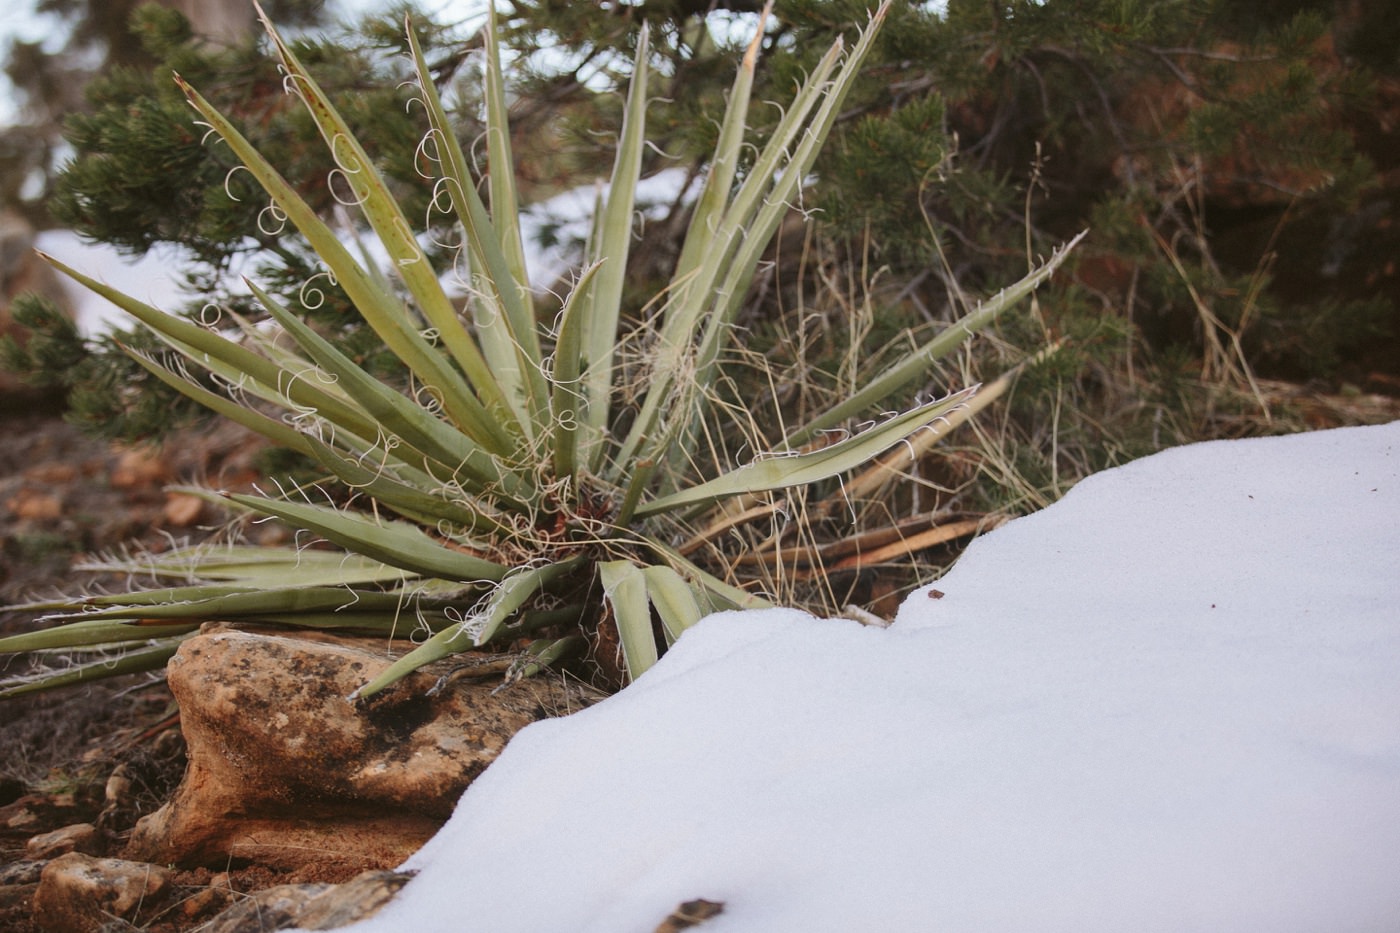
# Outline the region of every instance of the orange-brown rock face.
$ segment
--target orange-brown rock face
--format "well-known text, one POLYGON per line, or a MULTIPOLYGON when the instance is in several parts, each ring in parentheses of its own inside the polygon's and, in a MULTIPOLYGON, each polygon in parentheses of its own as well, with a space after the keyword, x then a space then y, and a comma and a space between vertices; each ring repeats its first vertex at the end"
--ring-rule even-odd
POLYGON ((169 684, 180 705, 189 758, 188 770, 172 802, 138 823, 125 856, 160 863, 221 865, 234 858, 290 868, 315 862, 362 870, 395 866, 429 838, 449 815, 462 791, 494 759, 515 732, 529 723, 583 705, 580 697, 548 677, 528 680, 492 695, 501 682, 499 675, 476 679, 455 677, 430 697, 426 693, 450 666, 419 672, 362 705, 346 698, 403 652, 401 643, 391 655, 383 642, 315 634, 248 631, 212 624, 184 644, 168 666, 169 684))

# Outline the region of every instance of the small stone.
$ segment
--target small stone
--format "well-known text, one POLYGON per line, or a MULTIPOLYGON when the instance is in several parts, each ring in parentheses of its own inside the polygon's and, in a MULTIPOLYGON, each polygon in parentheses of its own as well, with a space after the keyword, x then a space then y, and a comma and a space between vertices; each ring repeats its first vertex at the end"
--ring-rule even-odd
POLYGON ((0 809, 0 826, 17 836, 23 834, 34 835, 48 827, 65 824, 68 817, 79 818, 80 807, 72 794, 45 795, 41 794, 28 794, 0 809))
POLYGON ((198 520, 203 511, 205 503, 203 499, 193 495, 182 493, 168 493, 163 511, 163 518, 168 526, 180 528, 191 526, 198 520))
POLYGON ((122 453, 109 476, 109 483, 113 488, 124 489, 161 485, 169 481, 172 475, 169 466, 155 453, 138 449, 130 449, 122 453))
POLYGON ((187 920, 215 914, 226 909, 235 895, 225 886, 223 887, 206 887, 182 901, 179 906, 180 912, 187 920))
POLYGON ((80 474, 79 468, 75 464, 64 462, 50 462, 40 464, 24 471, 24 479, 34 482, 45 484, 61 484, 73 482, 80 474))
POLYGON ((20 806, 18 807, 8 808, 4 816, 4 828, 11 831, 22 832, 30 828, 38 828, 40 821, 38 815, 31 809, 20 806))
POLYGON ((133 783, 131 779, 125 774, 123 769, 119 767, 108 779, 105 786, 104 793, 105 802, 109 805, 124 805, 131 799, 133 783))
POLYGON ((9 511, 16 519, 32 521, 45 521, 59 518, 63 512, 62 502, 57 496, 50 494, 22 488, 16 495, 7 501, 6 506, 9 511))
POLYGON ((71 852, 77 852, 91 855, 99 853, 102 847, 102 840, 97 827, 90 823, 78 823, 32 837, 26 842, 25 853, 27 859, 40 860, 52 859, 71 852))
POLYGON ((74 852, 52 859, 43 870, 34 897, 34 922, 47 933, 91 933, 102 929, 113 920, 135 921, 142 906, 153 907, 172 885, 169 872, 157 865, 106 858, 98 858, 74 852))
POLYGON ((42 861, 21 860, 0 867, 0 887, 7 886, 37 884, 41 873, 46 863, 42 861))
POLYGON ((724 902, 711 901, 702 898, 684 902, 656 928, 655 933, 673 933, 699 926, 708 920, 721 914, 725 906, 724 902))

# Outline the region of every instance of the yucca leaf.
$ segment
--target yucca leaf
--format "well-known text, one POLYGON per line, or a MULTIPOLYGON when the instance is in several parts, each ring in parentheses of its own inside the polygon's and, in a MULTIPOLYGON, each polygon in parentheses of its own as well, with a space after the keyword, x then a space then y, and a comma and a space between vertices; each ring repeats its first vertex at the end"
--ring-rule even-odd
POLYGON ((438 400, 450 419, 480 443, 503 455, 513 452, 514 441, 497 416, 491 415, 450 362, 419 333, 410 311, 359 264, 331 230, 246 138, 188 83, 176 76, 176 80, 192 105, 240 159, 290 221, 304 235, 364 319, 389 348, 438 400))
POLYGON ((314 412, 338 424, 352 425, 365 420, 364 415, 346 404, 343 398, 324 391, 282 367, 213 331, 180 317, 168 314, 122 293, 77 271, 50 255, 38 253, 44 260, 60 272, 127 312, 188 358, 233 382, 237 379, 251 380, 270 388, 275 395, 290 402, 291 409, 314 412))
MULTIPOLYGON (((285 387, 286 395, 260 382, 240 382, 240 388, 301 414, 302 410, 289 396, 317 403, 339 421, 326 420, 335 425, 336 442, 350 450, 348 455, 337 454, 332 447, 279 421, 211 391, 139 354, 132 354, 145 369, 185 395, 278 444, 317 460, 346 484, 381 497, 387 506, 425 518, 430 525, 443 519, 473 530, 498 530, 502 527, 483 509, 468 509, 437 493, 445 483, 402 461, 397 471, 415 476, 417 483, 402 482, 388 474, 383 466, 371 471, 359 463, 374 446, 369 440, 357 445, 345 435, 361 431, 370 436, 396 427, 439 456, 440 470, 476 493, 496 484, 520 492, 522 484, 510 474, 498 470, 494 458, 481 452, 466 436, 437 419, 400 394, 365 375, 345 357, 290 315, 255 285, 253 289, 274 313, 282 311, 281 323, 315 346, 341 365, 335 375, 341 383, 356 386, 369 411, 354 410, 342 393, 331 394, 311 384, 304 374, 274 366, 269 374, 266 361, 218 335, 142 305, 159 326, 192 338, 285 387), (471 482, 455 471, 470 459, 476 465, 487 464, 486 473, 471 482), (433 440, 431 447, 420 442, 425 435, 433 440), (405 420, 417 430, 403 430, 405 420)), ((235 367, 161 333, 168 346, 232 383, 244 374, 235 367)), ((495 501, 528 511, 528 505, 499 494, 495 501)))
POLYGON ((635 680, 658 661, 658 651, 654 634, 645 578, 640 567, 627 560, 602 561, 598 565, 599 577, 604 594, 610 605, 622 648, 625 667, 630 679, 635 680))
MULTIPOLYGON (((505 480, 511 475, 496 470, 496 461, 484 454, 476 462, 491 464, 492 472, 483 477, 460 473, 449 445, 456 443, 456 451, 479 450, 470 440, 391 389, 369 379, 379 393, 377 409, 383 420, 375 421, 366 413, 349 425, 326 421, 332 430, 319 432, 331 437, 334 445, 211 391, 139 354, 132 354, 144 368, 191 399, 278 444, 316 461, 344 484, 372 496, 390 508, 431 525, 445 520, 477 533, 510 531, 497 519, 499 505, 512 505, 521 512, 530 510, 527 505, 504 495, 490 485, 495 477, 505 480), (420 441, 417 452, 398 443, 403 437, 384 435, 405 422, 425 430, 432 443, 423 445, 421 431, 403 432, 420 441), (487 507, 478 496, 490 490, 493 504, 487 507), (435 461, 437 472, 451 478, 445 479, 426 471, 435 461), (426 446, 439 454, 436 460, 420 450, 426 446)), ((287 405, 290 413, 302 413, 283 396, 258 384, 242 384, 241 390, 287 405)), ((230 378, 235 374, 206 357, 201 361, 212 373, 230 378)), ((305 373, 293 380, 289 375, 288 383, 303 381, 305 373)), ((502 484, 518 490, 521 484, 512 482, 502 484)), ((187 355, 189 351, 171 342, 176 349, 187 355)))
MULTIPOLYGON (((681 300, 668 304, 662 328, 662 343, 668 348, 688 346, 694 340, 706 309, 714 305, 717 289, 733 263, 733 256, 747 236, 754 218, 768 200, 785 161, 792 161, 788 151, 801 132, 840 60, 843 44, 839 37, 813 68, 789 105, 736 192, 723 191, 724 209, 716 214, 714 234, 701 250, 701 261, 695 268, 697 272, 676 291, 681 300)), ((746 95, 730 100, 729 107, 739 109, 739 119, 746 117, 748 102, 746 95)), ((718 162, 728 156, 718 145, 733 145, 721 135, 714 158, 718 162)), ((727 109, 725 119, 731 119, 727 109)))
MULTIPOLYGON (((162 343, 185 360, 186 366, 165 367, 170 377, 187 382, 193 393, 177 384, 172 385, 200 403, 254 430, 278 444, 300 452, 299 442, 279 430, 263 431, 261 423, 243 416, 237 419, 229 404, 260 413, 248 399, 258 399, 283 412, 275 420, 303 435, 332 433, 337 437, 352 435, 366 442, 383 434, 377 423, 310 361, 292 352, 289 348, 269 342, 265 334, 250 329, 246 321, 233 316, 244 333, 243 341, 228 343, 246 349, 255 347, 271 366, 261 374, 274 381, 266 383, 239 369, 220 355, 208 354, 163 334, 156 334, 162 343), (189 363, 208 372, 223 389, 214 395, 224 402, 215 401, 187 371, 189 363)), ((167 381, 167 377, 152 373, 167 381)))
POLYGON ((382 690, 425 665, 489 641, 512 614, 549 582, 578 565, 575 559, 522 569, 506 577, 484 597, 468 619, 441 631, 394 662, 380 674, 351 695, 350 700, 363 699, 382 690))
POLYGON ((568 295, 560 314, 559 331, 553 356, 552 389, 551 405, 553 425, 552 453, 555 477, 576 477, 578 466, 578 437, 585 404, 585 393, 581 380, 586 328, 589 324, 584 298, 600 266, 595 262, 584 269, 568 295))
MULTIPOLYGON (((512 151, 505 81, 501 60, 497 10, 494 4, 488 4, 486 28, 484 82, 484 98, 486 109, 488 168, 487 180, 490 197, 490 213, 503 255, 510 271, 510 280, 516 284, 528 306, 529 280, 519 216, 519 208, 515 176, 515 162, 512 151)), ((531 326, 522 328, 531 335, 535 334, 533 314, 520 322, 531 326)), ((533 358, 538 362, 539 353, 537 343, 533 358)))
POLYGON ((1045 282, 1063 262, 1070 252, 1086 235, 1086 230, 1053 252, 1050 258, 1014 285, 981 302, 968 314, 873 379, 842 402, 814 418, 786 439, 788 446, 799 446, 811 440, 821 431, 832 428, 851 418, 869 410, 919 379, 926 378, 932 363, 945 356, 1045 282))
POLYGON ((673 547, 656 537, 650 537, 644 542, 647 549, 691 584, 702 613, 733 609, 754 609, 771 608, 776 604, 766 597, 747 591, 712 574, 692 562, 673 547))
POLYGON ((673 277, 674 282, 686 282, 698 268, 713 243, 718 226, 728 205, 747 126, 747 117, 757 62, 767 20, 771 13, 773 2, 768 0, 761 13, 752 39, 742 60, 729 94, 715 149, 710 161, 705 182, 696 202, 673 277))
POLYGON ((126 674, 161 670, 178 649, 182 636, 175 636, 144 648, 124 648, 119 654, 84 664, 66 666, 59 670, 41 673, 0 688, 0 700, 126 674))
POLYGON ((311 448, 306 435, 280 420, 269 417, 247 406, 211 391, 187 378, 172 371, 140 353, 124 348, 131 358, 158 379, 209 410, 249 429, 279 446, 310 456, 311 448))
POLYGON ((388 254, 396 270, 444 346, 489 408, 507 409, 506 399, 478 347, 464 326, 393 195, 343 117, 283 39, 255 0, 255 8, 288 74, 292 90, 303 101, 354 196, 354 200, 388 254))
POLYGON ((504 576, 507 568, 440 543, 414 525, 392 520, 379 520, 333 507, 233 493, 226 493, 223 498, 257 512, 278 518, 295 527, 311 531, 346 549, 384 563, 428 576, 460 581, 479 580, 495 581, 504 576))
POLYGON ((192 580, 228 581, 274 588, 291 585, 314 586, 401 582, 417 576, 398 568, 341 550, 224 545, 198 545, 130 558, 79 561, 73 565, 76 570, 110 573, 123 573, 192 580))
MULTIPOLYGON (((849 55, 836 71, 843 45, 838 38, 811 73, 721 217, 695 273, 676 290, 679 300, 667 306, 650 387, 617 459, 623 465, 636 459, 659 460, 669 447, 672 462, 684 456, 689 446, 689 430, 655 430, 664 410, 687 405, 709 384, 718 350, 768 244, 790 207, 834 121, 837 110, 890 7, 887 0, 876 12, 849 55), (679 396, 671 390, 676 372, 690 371, 695 391, 679 396), (680 446, 671 446, 677 437, 685 439, 680 446)), ((681 407, 677 420, 688 426, 689 414, 681 407)))
POLYGON ((834 497, 816 507, 815 514, 830 514, 839 503, 873 497, 891 481, 903 475, 902 469, 914 463, 944 436, 969 420, 1004 394, 1024 368, 1043 361, 1059 351, 1064 343, 1057 341, 1022 361, 991 382, 982 384, 974 396, 961 406, 948 412, 945 417, 911 437, 902 449, 891 450, 870 466, 844 483, 840 498, 834 497))
MULTIPOLYGON (((384 448, 371 446, 368 442, 354 450, 342 451, 285 424, 208 390, 138 354, 130 354, 145 368, 158 378, 197 402, 283 447, 300 453, 319 464, 347 486, 369 495, 393 510, 431 525, 444 521, 453 523, 471 532, 507 531, 485 508, 474 508, 444 494, 445 482, 401 461, 390 465, 381 461, 388 456, 384 448), (365 466, 365 462, 375 463, 377 457, 381 460, 372 468, 365 466), (411 482, 400 479, 400 473, 411 477, 411 482)), ((342 448, 356 447, 345 432, 336 432, 335 439, 342 448)), ((483 482, 469 484, 477 493, 487 488, 483 482)), ((404 451, 395 451, 395 457, 404 457, 404 451)), ((499 496, 498 503, 512 501, 499 496)))
POLYGON ((427 611, 405 607, 403 611, 397 613, 389 611, 352 613, 320 612, 275 613, 242 617, 237 622, 247 625, 288 627, 298 629, 317 629, 349 634, 372 635, 388 638, 407 638, 436 633, 456 622, 455 614, 440 610, 427 611))
POLYGON ((79 621, 29 632, 22 632, 0 638, 0 654, 8 654, 116 644, 133 641, 146 641, 157 638, 187 633, 199 627, 199 622, 184 624, 149 624, 144 619, 158 616, 143 616, 139 618, 83 618, 79 621))
POLYGON ((595 217, 595 253, 589 258, 600 267, 588 284, 584 308, 582 374, 584 396, 583 419, 587 432, 581 445, 592 468, 596 470, 605 452, 600 439, 609 419, 622 296, 633 229, 633 212, 644 147, 648 75, 649 31, 645 23, 640 32, 623 120, 604 210, 595 217))
POLYGON ((547 421, 547 389, 539 366, 542 358, 516 211, 504 98, 492 9, 487 28, 487 97, 490 179, 495 220, 477 193, 468 162, 443 107, 411 23, 407 33, 415 71, 428 115, 434 150, 451 203, 462 226, 468 250, 466 258, 472 291, 471 305, 483 351, 508 400, 531 412, 537 433, 547 421))
MULTIPOLYGON (((286 448, 300 453, 323 466, 345 485, 371 496, 393 510, 431 525, 443 521, 451 522, 471 532, 504 531, 505 527, 483 509, 473 509, 442 494, 443 482, 400 462, 392 467, 381 462, 375 468, 365 467, 364 462, 387 456, 383 449, 367 447, 358 455, 346 454, 315 438, 200 386, 133 352, 132 357, 155 376, 202 405, 286 448), (406 471, 417 478, 417 483, 401 481, 396 474, 406 471)), ((335 437, 342 446, 350 442, 342 433, 335 437)), ((487 487, 479 482, 472 487, 479 492, 487 487)), ((402 457, 404 452, 396 450, 395 457, 402 457)), ((498 503, 511 501, 499 496, 498 503)))
MULTIPOLYGON (((781 168, 728 263, 722 283, 716 291, 715 311, 709 315, 696 354, 696 382, 703 387, 711 384, 720 346, 747 292, 766 249, 782 221, 790 212, 801 188, 806 183, 818 155, 830 133, 845 98, 871 47, 890 6, 889 0, 885 0, 876 11, 829 84, 821 88, 814 114, 787 161, 781 168)), ((755 174, 763 169, 756 165, 755 174)))
POLYGON ((976 391, 973 387, 915 408, 881 423, 864 432, 813 452, 785 454, 755 461, 710 480, 638 506, 637 516, 644 517, 684 506, 712 501, 716 499, 805 485, 838 475, 867 463, 889 448, 966 401, 976 391))
POLYGON ((669 646, 682 632, 700 620, 702 613, 694 592, 690 584, 670 567, 663 565, 651 565, 642 569, 648 595, 662 622, 669 646))
POLYGON ((431 460, 447 468, 454 479, 459 470, 472 477, 476 492, 488 488, 499 491, 502 501, 526 510, 534 493, 520 476, 503 469, 491 453, 411 400, 366 373, 351 360, 256 285, 247 283, 257 298, 296 342, 366 413, 384 432, 396 436, 431 460))
MULTIPOLYGON (((761 235, 748 229, 770 195, 788 149, 799 134, 839 60, 842 46, 838 39, 814 68, 735 194, 724 189, 724 211, 712 207, 703 228, 692 227, 687 236, 702 237, 689 261, 696 264, 675 281, 655 347, 650 382, 638 413, 616 457, 616 471, 637 460, 657 461, 690 421, 687 409, 696 393, 675 391, 680 372, 693 372, 696 339, 710 331, 709 318, 728 310, 731 302, 720 290, 742 244, 761 235), (675 411, 681 424, 657 430, 664 411, 675 411)), ((725 120, 742 119, 747 110, 747 98, 742 94, 731 98, 725 120)), ((722 134, 713 160, 718 164, 733 156, 727 148, 734 143, 722 134)), ((710 196, 709 179, 700 201, 710 196)), ((766 249, 766 238, 756 245, 766 249)))
POLYGON ((402 464, 391 467, 376 460, 383 452, 371 449, 360 456, 347 456, 336 449, 311 438, 311 455, 347 487, 404 517, 429 527, 450 526, 465 534, 512 533, 511 529, 463 491, 460 499, 448 492, 445 486, 426 474, 416 473, 402 464), (405 481, 399 474, 411 474, 416 481, 405 481))
POLYGON ((507 672, 506 679, 508 683, 534 676, 559 661, 580 656, 587 650, 587 640, 579 635, 570 635, 559 638, 535 640, 525 648, 525 656, 517 660, 507 672))
POLYGON ((343 586, 287 586, 274 589, 241 585, 218 584, 181 587, 104 597, 104 604, 89 602, 83 610, 47 614, 49 620, 121 620, 174 619, 203 621, 275 614, 286 615, 304 612, 335 611, 346 613, 395 612, 414 602, 413 594, 351 589, 343 586))

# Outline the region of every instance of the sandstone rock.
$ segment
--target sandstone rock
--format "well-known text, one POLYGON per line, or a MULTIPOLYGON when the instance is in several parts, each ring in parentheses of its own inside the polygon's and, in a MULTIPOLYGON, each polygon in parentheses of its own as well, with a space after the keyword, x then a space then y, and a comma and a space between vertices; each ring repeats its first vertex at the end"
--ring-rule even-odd
POLYGON ((213 623, 184 643, 168 667, 168 682, 179 704, 190 764, 172 801, 137 824, 126 853, 129 858, 162 863, 224 865, 231 859, 250 859, 282 870, 317 865, 324 880, 397 865, 426 841, 446 819, 465 787, 493 760, 514 733, 532 721, 586 705, 581 693, 545 676, 525 681, 493 695, 500 678, 454 678, 430 697, 427 692, 453 665, 418 673, 360 706, 346 697, 387 666, 406 646, 386 653, 384 642, 311 633, 250 631, 213 623))
POLYGON ((343 884, 287 884, 260 891, 225 911, 203 928, 201 933, 259 933, 291 927, 306 930, 332 930, 373 916, 412 877, 407 874, 388 871, 368 871, 343 884))
POLYGON ((83 809, 72 794, 45 795, 41 794, 27 794, 0 809, 0 827, 12 833, 24 833, 35 834, 48 828, 83 819, 83 809))
POLYGON ((329 890, 312 898, 296 913, 295 922, 299 928, 307 930, 331 930, 371 917, 395 895, 413 876, 409 873, 382 870, 364 872, 350 881, 333 887, 329 890))
POLYGON ((70 853, 51 860, 41 873, 38 887, 34 895, 34 923, 46 933, 91 933, 106 928, 113 919, 124 921, 135 921, 142 906, 157 903, 170 886, 170 874, 164 869, 155 865, 70 853))
POLYGON ((201 933, 262 933, 295 927, 297 911, 311 899, 325 892, 333 886, 324 883, 281 884, 253 893, 218 915, 204 927, 201 933))
POLYGON ((90 823, 78 823, 32 837, 26 842, 25 853, 27 859, 38 860, 51 859, 72 852, 77 852, 91 855, 99 853, 102 847, 102 840, 97 827, 90 823))
POLYGON ((0 867, 0 887, 8 886, 36 884, 46 863, 42 861, 30 860, 20 860, 0 867))

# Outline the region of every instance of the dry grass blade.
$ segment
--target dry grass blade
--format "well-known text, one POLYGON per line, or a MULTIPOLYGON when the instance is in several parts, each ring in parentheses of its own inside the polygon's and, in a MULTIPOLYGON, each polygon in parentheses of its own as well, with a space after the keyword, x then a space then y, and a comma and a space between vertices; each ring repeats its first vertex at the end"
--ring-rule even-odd
POLYGON ((861 551, 830 563, 824 562, 828 572, 864 569, 909 556, 919 551, 949 542, 987 530, 988 523, 985 518, 972 518, 932 527, 906 538, 866 551, 861 551))
POLYGON ((859 434, 811 452, 782 454, 769 459, 760 459, 713 479, 687 488, 644 504, 636 510, 639 517, 722 498, 805 485, 835 476, 865 463, 883 451, 943 418, 963 404, 975 393, 975 386, 902 413, 859 434))

